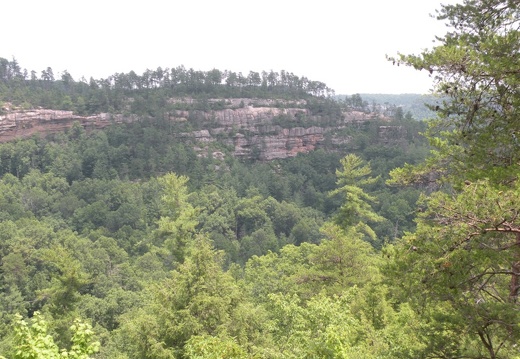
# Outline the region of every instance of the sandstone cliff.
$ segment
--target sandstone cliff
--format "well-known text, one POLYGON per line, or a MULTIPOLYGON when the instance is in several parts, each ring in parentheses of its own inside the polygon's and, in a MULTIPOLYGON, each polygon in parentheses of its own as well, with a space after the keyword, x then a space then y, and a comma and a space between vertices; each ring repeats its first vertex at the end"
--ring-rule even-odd
POLYGON ((292 157, 300 153, 305 153, 313 150, 327 142, 328 146, 338 146, 351 142, 351 137, 343 134, 341 130, 349 126, 355 126, 375 118, 383 119, 382 117, 355 111, 343 112, 340 120, 336 119, 333 124, 321 116, 314 116, 309 109, 305 108, 305 101, 282 103, 278 101, 268 100, 234 99, 226 104, 231 108, 209 111, 173 111, 169 113, 169 119, 176 122, 193 121, 206 124, 207 129, 180 134, 180 136, 190 138, 203 143, 213 142, 218 140, 234 148, 234 156, 244 158, 252 158, 268 161, 274 159, 292 157), (240 102, 244 106, 236 108, 240 102), (275 107, 281 105, 285 107, 275 107))
MULTIPOLYGON (((328 146, 337 146, 351 142, 350 136, 342 134, 342 129, 362 123, 374 118, 374 114, 367 114, 360 112, 346 112, 332 123, 325 118, 313 115, 305 106, 305 101, 297 101, 282 103, 272 100, 233 99, 227 100, 223 109, 206 111, 171 110, 166 116, 167 120, 177 123, 195 124, 200 130, 178 133, 179 137, 197 142, 202 154, 205 149, 205 144, 218 140, 233 148, 234 155, 238 157, 266 160, 296 156, 298 153, 311 151, 326 142, 328 146)), ((80 116, 68 111, 41 109, 27 110, 23 111, 10 109, 6 114, 0 117, 0 143, 19 138, 26 138, 36 134, 44 136, 51 133, 61 132, 78 122, 87 130, 102 128, 112 124, 133 122, 139 118, 135 115, 127 116, 102 113, 90 116, 80 116)), ((194 99, 171 99, 172 104, 191 104, 194 99)), ((393 129, 385 128, 381 133, 390 133, 393 129)))
POLYGON ((43 109, 34 109, 32 110, 12 110, 0 117, 0 142, 6 142, 20 138, 27 138, 36 135, 46 136, 48 134, 61 132, 68 128, 72 127, 74 122, 79 122, 85 129, 99 129, 117 123, 131 122, 137 120, 137 116, 126 116, 103 113, 90 116, 82 116, 76 115, 71 111, 66 111, 43 109))

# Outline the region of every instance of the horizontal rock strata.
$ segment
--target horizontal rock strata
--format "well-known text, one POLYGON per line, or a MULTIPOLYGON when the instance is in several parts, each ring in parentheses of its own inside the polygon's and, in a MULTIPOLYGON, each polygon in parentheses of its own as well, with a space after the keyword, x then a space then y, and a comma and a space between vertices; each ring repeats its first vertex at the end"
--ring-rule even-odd
MULTIPOLYGON (((243 158, 253 158, 266 161, 295 156, 299 153, 312 151, 324 143, 326 136, 331 146, 343 145, 351 141, 351 137, 337 134, 343 128, 365 122, 374 118, 372 114, 352 111, 343 113, 341 119, 336 121, 336 126, 319 126, 325 119, 313 115, 305 106, 305 100, 280 103, 280 100, 229 99, 217 101, 225 101, 225 108, 220 110, 202 111, 173 110, 166 116, 171 122, 194 122, 200 130, 178 134, 179 137, 190 139, 202 145, 219 140, 234 148, 234 155, 243 158), (285 108, 279 106, 296 106, 285 108)), ((23 111, 11 110, 0 118, 0 142, 5 142, 20 138, 25 138, 38 134, 43 136, 53 133, 61 132, 72 126, 74 122, 79 122, 86 130, 99 129, 112 124, 133 122, 139 119, 136 115, 125 116, 118 114, 102 113, 90 116, 79 116, 70 111, 64 111, 44 109, 36 109, 23 111)), ((392 133, 392 138, 397 131, 388 126, 381 129, 381 137, 392 133)), ((193 104, 194 99, 171 99, 170 103, 178 103, 193 104)))

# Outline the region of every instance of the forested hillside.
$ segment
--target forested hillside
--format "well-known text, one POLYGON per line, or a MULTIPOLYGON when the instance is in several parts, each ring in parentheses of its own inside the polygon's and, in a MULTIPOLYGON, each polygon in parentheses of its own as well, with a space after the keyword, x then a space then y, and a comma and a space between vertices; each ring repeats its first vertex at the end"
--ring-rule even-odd
POLYGON ((40 72, 23 70, 16 59, 0 59, 0 338, 0 358, 370 358, 519 358, 520 233, 517 178, 520 152, 516 143, 518 96, 518 4, 497 0, 444 6, 438 14, 454 27, 436 49, 389 60, 434 73, 438 95, 433 106, 437 118, 424 123, 396 106, 368 101, 358 94, 337 100, 327 85, 285 71, 242 74, 226 70, 198 71, 181 67, 116 74, 106 79, 75 80, 67 71, 55 77, 50 67, 40 72))

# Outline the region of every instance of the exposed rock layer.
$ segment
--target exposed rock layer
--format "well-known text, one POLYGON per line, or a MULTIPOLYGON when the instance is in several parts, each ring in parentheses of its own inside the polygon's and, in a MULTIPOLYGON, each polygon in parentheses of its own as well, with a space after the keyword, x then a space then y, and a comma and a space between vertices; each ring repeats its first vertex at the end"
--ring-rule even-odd
MULTIPOLYGON (((209 143, 217 140, 234 147, 234 156, 267 160, 296 156, 298 153, 311 151, 328 140, 328 144, 333 146, 347 143, 352 139, 348 136, 338 134, 343 128, 364 122, 374 117, 374 115, 357 112, 345 112, 340 120, 336 119, 333 125, 323 125, 327 119, 312 115, 301 101, 284 104, 298 107, 283 108, 279 107, 280 103, 269 100, 234 99, 225 101, 228 108, 209 111, 173 111, 166 116, 169 120, 175 122, 196 122, 198 127, 206 129, 179 134, 180 137, 189 138, 201 143, 209 143)), ((6 115, 0 116, 0 143, 19 138, 26 138, 36 134, 44 135, 61 132, 70 127, 77 121, 86 129, 98 129, 113 124, 137 121, 138 117, 108 114, 104 113, 90 116, 73 115, 72 111, 64 111, 44 109, 37 109, 28 111, 9 111, 6 115)), ((172 99, 171 103, 192 103, 193 99, 172 99)), ((392 132, 390 128, 384 128, 381 133, 392 132)))
POLYGON ((6 142, 20 138, 27 138, 33 135, 41 135, 45 136, 49 134, 61 132, 68 128, 72 127, 73 123, 77 121, 86 129, 99 129, 116 123, 131 122, 137 120, 137 116, 132 116, 114 115, 105 113, 89 116, 82 116, 76 115, 71 111, 66 111, 43 109, 35 109, 27 111, 14 111, 0 117, 0 142, 6 142))

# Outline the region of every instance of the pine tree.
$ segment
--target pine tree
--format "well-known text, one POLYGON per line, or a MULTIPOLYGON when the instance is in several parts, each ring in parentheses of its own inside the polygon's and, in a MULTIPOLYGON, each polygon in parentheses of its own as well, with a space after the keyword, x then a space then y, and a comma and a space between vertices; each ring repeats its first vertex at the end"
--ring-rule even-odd
POLYGON ((520 339, 518 294, 520 270, 520 219, 518 215, 520 192, 518 180, 520 152, 516 135, 520 127, 520 63, 518 59, 520 48, 520 19, 519 2, 510 0, 465 0, 462 4, 444 5, 438 13, 439 20, 447 20, 452 29, 440 41, 440 45, 419 55, 403 55, 391 61, 402 62, 419 70, 429 71, 434 77, 438 104, 433 106, 438 116, 431 123, 427 134, 434 149, 430 158, 418 167, 408 166, 393 172, 393 182, 437 182, 443 190, 424 197, 416 233, 405 236, 395 252, 394 279, 403 289, 429 326, 423 328, 428 344, 425 350, 425 357, 503 358, 518 356, 517 344, 520 339))

